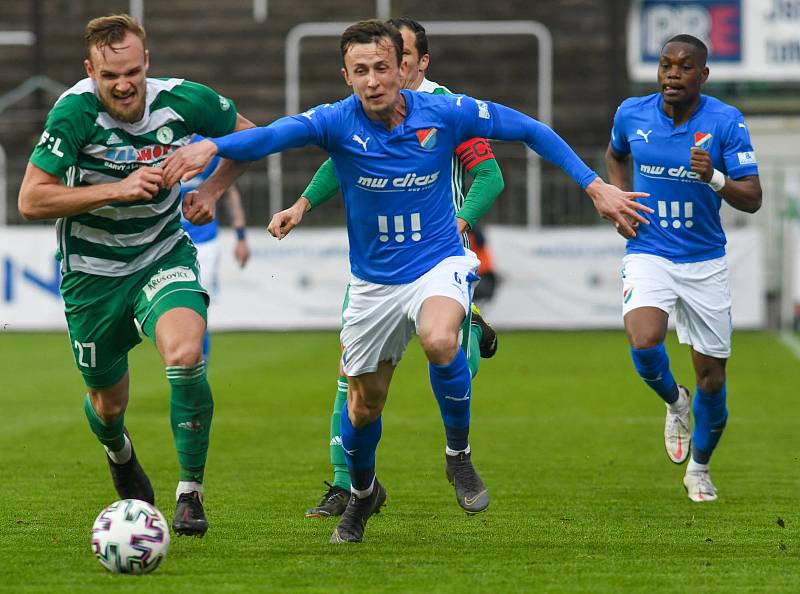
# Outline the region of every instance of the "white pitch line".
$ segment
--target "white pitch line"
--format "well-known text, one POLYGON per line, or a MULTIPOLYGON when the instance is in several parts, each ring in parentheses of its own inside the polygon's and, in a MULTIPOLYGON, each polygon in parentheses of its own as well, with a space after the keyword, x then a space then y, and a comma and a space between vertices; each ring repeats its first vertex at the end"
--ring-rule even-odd
POLYGON ((797 359, 800 359, 800 341, 794 333, 787 331, 782 331, 779 336, 784 345, 792 352, 797 359))

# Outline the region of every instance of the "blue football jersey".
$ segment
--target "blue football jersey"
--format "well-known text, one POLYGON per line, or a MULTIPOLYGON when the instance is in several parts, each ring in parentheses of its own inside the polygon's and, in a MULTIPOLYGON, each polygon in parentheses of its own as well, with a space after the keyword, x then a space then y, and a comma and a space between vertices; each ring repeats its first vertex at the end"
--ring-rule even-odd
MULTIPOLYGON (((193 243, 198 244, 213 240, 218 236, 218 221, 216 217, 210 222, 204 225, 195 225, 186 220, 181 211, 181 224, 192 240, 193 243)), ((215 157, 204 171, 186 182, 181 182, 181 198, 183 199, 188 192, 196 190, 215 170, 219 163, 219 158, 215 157)))
POLYGON ((339 179, 346 208, 351 270, 356 277, 379 284, 404 284, 414 281, 447 257, 463 255, 464 251, 457 229, 451 189, 452 155, 456 147, 468 138, 487 137, 492 128, 490 111, 486 103, 463 96, 432 95, 404 90, 407 112, 404 121, 390 132, 383 123, 368 119, 356 95, 334 104, 325 104, 293 117, 310 127, 315 142, 329 153, 339 179))
POLYGON ((709 152, 714 167, 733 179, 758 174, 756 159, 742 114, 735 108, 713 97, 702 95, 699 105, 688 121, 677 127, 664 111, 660 93, 647 96, 631 98, 624 101, 617 110, 611 135, 611 146, 618 155, 631 154, 633 163, 633 188, 651 195, 640 201, 654 210, 653 214, 640 213, 651 221, 649 225, 639 225, 636 237, 627 241, 627 253, 642 253, 660 256, 678 263, 702 261, 724 256, 726 240, 719 214, 722 198, 690 169, 690 149, 696 146, 709 152))

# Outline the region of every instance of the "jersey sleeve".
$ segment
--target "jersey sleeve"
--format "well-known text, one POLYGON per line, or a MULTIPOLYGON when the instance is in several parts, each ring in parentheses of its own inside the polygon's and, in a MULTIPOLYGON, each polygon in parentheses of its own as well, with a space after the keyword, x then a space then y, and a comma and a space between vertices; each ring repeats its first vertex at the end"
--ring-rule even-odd
POLYGON ((598 177, 596 173, 587 166, 567 143, 553 130, 548 126, 522 113, 503 105, 496 103, 485 103, 490 128, 484 136, 499 140, 523 142, 538 154, 560 168, 584 189, 598 177))
POLYGON ((218 137, 232 132, 235 128, 237 117, 237 110, 233 101, 218 94, 210 88, 202 84, 189 81, 185 81, 173 91, 177 95, 182 95, 189 104, 190 108, 184 117, 188 118, 193 131, 207 137, 218 137))
POLYGON ((467 140, 477 138, 488 138, 493 128, 492 116, 487 102, 464 95, 449 95, 448 99, 452 102, 452 109, 448 110, 448 114, 451 119, 450 124, 454 127, 455 135, 460 146, 467 140))
POLYGON ((466 221, 473 229, 478 221, 490 208, 504 188, 503 176, 496 160, 490 159, 473 166, 469 171, 473 181, 461 207, 455 215, 466 221))
POLYGON ((312 208, 315 208, 335 195, 339 189, 340 185, 333 165, 331 159, 327 159, 319 168, 306 188, 301 194, 310 201, 312 208))
POLYGON ((93 122, 87 120, 87 111, 84 107, 84 101, 80 95, 67 95, 57 102, 49 114, 43 132, 30 157, 30 162, 48 174, 58 177, 64 177, 68 169, 76 163, 79 149, 86 144, 93 122))
POLYGON ((328 150, 332 143, 337 131, 340 127, 340 104, 333 104, 325 103, 310 109, 300 114, 290 117, 293 119, 304 124, 312 134, 313 138, 313 144, 316 144, 322 148, 328 150))
POLYGON ((729 126, 723 146, 723 159, 726 169, 725 173, 732 179, 737 179, 748 176, 758 175, 758 170, 756 158, 751 142, 748 130, 741 113, 737 113, 737 117, 733 118, 729 126))
POLYGON ((610 144, 615 154, 622 156, 630 155, 630 147, 625 130, 624 117, 624 112, 621 105, 617 110, 614 116, 610 144))
POLYGON ((267 155, 279 152, 291 148, 297 148, 314 143, 313 132, 310 127, 292 117, 283 117, 267 126, 251 128, 235 132, 222 137, 208 139, 216 144, 218 155, 224 158, 241 161, 251 161, 261 159, 267 155))

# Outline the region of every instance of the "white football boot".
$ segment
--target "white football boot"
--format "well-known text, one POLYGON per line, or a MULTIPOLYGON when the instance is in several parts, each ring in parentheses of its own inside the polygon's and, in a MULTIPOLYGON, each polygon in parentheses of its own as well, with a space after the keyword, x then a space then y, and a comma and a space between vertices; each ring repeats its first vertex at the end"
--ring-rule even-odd
POLYGON ((684 386, 678 385, 678 399, 674 405, 667 405, 667 409, 664 433, 664 440, 666 451, 670 460, 677 465, 685 462, 689 456, 691 439, 690 422, 691 408, 689 391, 684 386), (681 411, 677 413, 672 412, 671 406, 681 411))
POLYGON ((691 472, 687 469, 683 481, 685 487, 689 498, 695 502, 703 502, 712 501, 717 499, 717 491, 710 479, 710 475, 708 470, 691 472))

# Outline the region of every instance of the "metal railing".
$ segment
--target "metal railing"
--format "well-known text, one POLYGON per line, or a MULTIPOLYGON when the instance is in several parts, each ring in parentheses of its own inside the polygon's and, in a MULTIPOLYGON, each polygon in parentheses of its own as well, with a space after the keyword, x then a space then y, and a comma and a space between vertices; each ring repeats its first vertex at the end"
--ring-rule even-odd
MULTIPOLYGON (((426 21, 425 27, 428 34, 434 36, 492 36, 527 35, 532 36, 538 41, 538 84, 536 88, 537 96, 538 120, 550 126, 552 119, 552 90, 553 48, 552 37, 548 29, 537 21, 516 21, 426 21)), ((286 100, 286 115, 300 113, 300 44, 306 38, 339 36, 350 23, 336 22, 312 22, 299 25, 290 30, 286 39, 286 100)), ((526 203, 527 225, 538 228, 541 224, 541 172, 540 159, 534 151, 527 149, 526 177, 527 181, 526 203)), ((271 212, 277 212, 283 208, 283 176, 281 154, 273 154, 268 157, 269 199, 271 212)))

